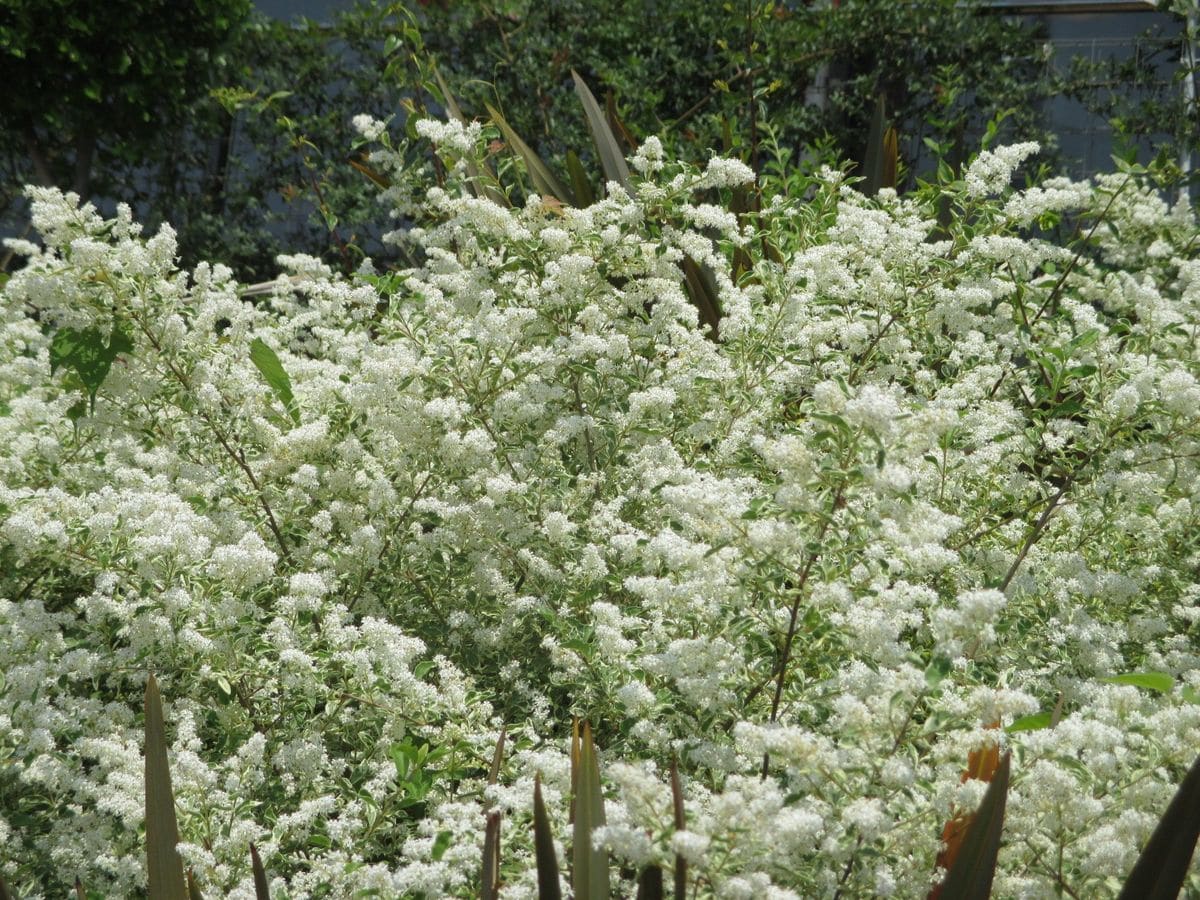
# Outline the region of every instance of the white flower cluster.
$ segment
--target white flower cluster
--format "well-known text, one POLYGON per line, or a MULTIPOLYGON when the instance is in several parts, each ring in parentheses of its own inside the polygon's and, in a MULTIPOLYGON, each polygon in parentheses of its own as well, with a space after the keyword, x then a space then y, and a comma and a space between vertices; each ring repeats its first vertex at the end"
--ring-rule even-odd
MULTIPOLYGON (((278 891, 289 896, 477 896, 485 808, 502 811, 506 895, 536 891, 529 820, 534 777, 540 777, 566 871, 571 715, 590 718, 601 748, 609 822, 597 838, 627 870, 684 856, 700 897, 925 896, 934 875, 942 823, 983 789, 960 778, 970 753, 991 742, 1018 747, 998 889, 1004 896, 1112 896, 1200 743, 1197 516, 1200 512, 1200 272, 1195 215, 1121 179, 1055 183, 997 198, 1032 144, 981 154, 953 190, 977 219, 937 228, 938 188, 868 201, 830 170, 803 192, 766 203, 757 240, 699 190, 744 185, 754 174, 738 161, 714 159, 703 172, 669 163, 651 139, 634 159, 635 184, 585 209, 499 206, 474 194, 461 172, 421 198, 418 268, 343 278, 312 259, 288 258, 294 277, 260 305, 244 302, 227 267, 177 271, 171 231, 144 240, 125 208, 111 222, 53 190, 30 191, 42 241, 0 295, 0 873, 25 896, 61 896, 64 873, 111 897, 142 891, 140 694, 150 671, 163 685, 184 854, 206 896, 253 896, 246 846, 254 840, 278 891), (54 337, 66 329, 127 337, 91 407, 54 337), (717 335, 704 332, 680 267, 686 256, 711 277, 724 313, 717 335), (1067 248, 1023 230, 1049 212, 1114 224, 1067 248), (251 355, 266 344, 287 375, 290 403, 251 355), (666 771, 678 758, 687 825, 676 829, 666 771), (1112 676, 1160 672, 1173 688, 1156 692, 1112 676), (501 726, 509 732, 498 784, 486 778, 501 726), (1055 727, 996 728, 1059 707, 1055 727), (735 281, 735 247, 753 266, 735 281)), ((476 131, 427 119, 416 128, 456 161, 474 152, 476 131)), ((373 164, 399 172, 399 155, 383 150, 373 164)), ((358 131, 381 138, 382 124, 361 116, 358 131)))

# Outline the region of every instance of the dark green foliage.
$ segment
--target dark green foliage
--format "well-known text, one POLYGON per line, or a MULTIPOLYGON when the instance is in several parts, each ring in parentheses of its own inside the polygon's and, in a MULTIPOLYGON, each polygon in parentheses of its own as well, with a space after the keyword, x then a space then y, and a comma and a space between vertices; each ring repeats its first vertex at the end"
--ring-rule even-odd
POLYGON ((270 900, 270 895, 267 877, 257 849, 252 842, 250 848, 254 886, 257 900, 270 900))
POLYGON ((543 900, 560 900, 561 896, 558 865, 551 828, 541 792, 540 774, 535 777, 534 798, 534 845, 537 870, 539 897, 543 900))
POLYGON ((21 161, 18 177, 88 193, 94 158, 107 157, 132 161, 167 128, 180 127, 187 119, 193 102, 205 91, 228 38, 250 10, 250 0, 202 0, 181 4, 158 0, 112 0, 100 4, 78 0, 10 0, 0 6, 0 82, 8 86, 0 103, 0 138, 21 161))
MULTIPOLYGON (((765 165, 764 137, 799 161, 806 149, 821 142, 827 153, 860 161, 877 96, 884 95, 901 157, 914 175, 927 171, 924 138, 958 161, 987 122, 1009 109, 1004 136, 1043 137, 1038 104, 1051 94, 1083 95, 1096 75, 1089 69, 1058 76, 1047 71, 1030 27, 973 3, 933 0, 904 4, 859 0, 832 8, 751 0, 745 3, 567 0, 543 4, 498 0, 404 3, 364 2, 327 24, 274 22, 246 14, 248 0, 207 0, 164 15, 165 0, 130 0, 98 6, 77 0, 21 1, 0 10, 0 47, 0 75, 24 87, 0 100, 0 146, 9 162, 0 179, 0 204, 12 214, 21 182, 50 181, 129 201, 149 227, 168 220, 177 227, 183 264, 219 258, 250 283, 273 277, 280 252, 312 253, 347 271, 366 253, 385 262, 393 255, 377 239, 392 226, 379 211, 350 120, 361 111, 392 122, 396 134, 413 114, 484 116, 490 104, 541 159, 580 204, 598 192, 579 175, 619 166, 629 140, 617 156, 592 150, 597 109, 611 122, 617 110, 634 135, 662 134, 672 154, 701 161, 720 145, 758 167, 765 165), (443 102, 429 60, 435 59, 462 106, 443 102), (595 107, 580 117, 574 71, 594 93, 595 107), (830 81, 822 103, 810 103, 818 79, 830 81), (115 65, 110 35, 120 33, 115 65), (65 27, 38 27, 49 18, 65 27)), ((1167 127, 1138 125, 1141 108, 1131 101, 1113 112, 1132 136, 1167 127)), ((1145 114, 1167 107, 1155 99, 1145 114)))
POLYGON ((1118 900, 1171 900, 1178 897, 1187 879, 1188 872, 1197 841, 1200 837, 1200 757, 1198 757, 1180 786, 1125 883, 1118 900))
MULTIPOLYGON (((118 354, 132 352, 134 346, 130 338, 118 329, 114 329, 108 339, 96 328, 79 329, 64 327, 55 332, 49 350, 51 374, 61 367, 69 369, 78 379, 87 395, 88 402, 87 409, 93 412, 97 393, 118 354)), ((80 406, 72 407, 72 417, 77 418, 85 411, 80 406)))

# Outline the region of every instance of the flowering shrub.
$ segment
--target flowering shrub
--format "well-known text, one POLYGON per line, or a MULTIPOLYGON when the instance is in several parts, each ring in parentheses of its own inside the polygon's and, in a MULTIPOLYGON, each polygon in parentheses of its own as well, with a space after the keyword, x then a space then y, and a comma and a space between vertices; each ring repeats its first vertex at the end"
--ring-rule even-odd
POLYGON ((443 148, 450 180, 427 191, 387 145, 372 160, 395 178, 384 199, 421 224, 393 237, 420 250, 420 268, 340 278, 312 258, 284 258, 292 276, 255 304, 220 264, 178 272, 171 229, 144 240, 126 208, 108 221, 70 195, 30 188, 35 224, 45 242, 4 288, 0 334, 0 873, 12 884, 58 897, 75 876, 106 895, 134 895, 142 884, 140 705, 149 672, 163 685, 184 857, 206 894, 253 897, 246 844, 256 842, 278 897, 473 896, 478 890, 485 809, 504 811, 503 896, 535 891, 529 807, 537 775, 557 835, 566 835, 571 715, 590 717, 603 758, 615 892, 630 896, 637 866, 682 854, 701 897, 923 896, 932 886, 943 823, 981 797, 983 784, 959 778, 970 752, 999 739, 1015 751, 998 896, 1112 896, 1200 745, 1200 532, 1199 233, 1192 209, 1166 206, 1135 171, 1014 191, 1007 184, 1030 144, 981 154, 958 181, 866 200, 833 171, 772 198, 753 229, 719 201, 751 175, 739 162, 715 159, 703 170, 667 162, 652 139, 634 160, 634 186, 582 210, 532 200, 513 210, 470 195, 463 177, 480 135, 443 123, 420 129, 443 148), (703 334, 678 272, 684 253, 714 272, 723 310, 719 335, 703 334), (665 771, 679 758, 688 828, 676 831, 665 771), (493 786, 487 768, 502 725, 512 748, 493 786), (735 247, 754 263, 738 284, 730 277, 735 247), (1072 242, 1048 240, 1060 219, 1079 223, 1072 242))

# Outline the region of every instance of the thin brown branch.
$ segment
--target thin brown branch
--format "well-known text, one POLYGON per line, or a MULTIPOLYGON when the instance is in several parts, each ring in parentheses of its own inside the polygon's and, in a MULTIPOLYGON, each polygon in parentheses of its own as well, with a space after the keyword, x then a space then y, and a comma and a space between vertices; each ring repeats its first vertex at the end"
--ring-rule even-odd
POLYGON ((1069 474, 1063 484, 1056 493, 1052 496, 1036 522, 1029 530, 1025 540, 1020 550, 999 586, 999 590, 1006 591, 1030 550, 1043 533, 1052 515, 1070 488, 1074 476, 1069 474))

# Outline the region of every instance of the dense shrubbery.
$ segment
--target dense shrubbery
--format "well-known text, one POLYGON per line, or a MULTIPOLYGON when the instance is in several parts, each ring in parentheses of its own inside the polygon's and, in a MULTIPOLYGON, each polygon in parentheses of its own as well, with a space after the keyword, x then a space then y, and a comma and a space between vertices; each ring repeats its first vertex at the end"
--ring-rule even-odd
MULTIPOLYGON (((11 45, 4 71, 24 87, 0 104, 0 197, 7 229, 24 227, 19 190, 27 181, 75 188, 83 197, 127 200, 143 222, 172 222, 184 264, 219 258, 248 282, 272 277, 277 253, 308 252, 347 272, 357 264, 356 246, 379 258, 378 225, 347 156, 354 111, 385 117, 402 109, 438 108, 427 62, 432 55, 469 115, 485 115, 485 102, 500 108, 519 132, 562 172, 562 154, 587 145, 569 73, 575 68, 604 100, 608 91, 635 135, 661 134, 673 156, 704 162, 713 146, 751 161, 769 154, 756 149, 770 127, 773 140, 795 151, 819 144, 838 158, 861 159, 874 98, 883 93, 900 132, 902 156, 923 173, 924 137, 960 153, 998 112, 1012 109, 1011 134, 1053 141, 1037 111, 1045 98, 1065 94, 1087 101, 1115 102, 1125 94, 1089 85, 1094 76, 1051 77, 1034 31, 1009 17, 951 0, 817 4, 674 2, 478 0, 413 4, 365 2, 328 24, 291 24, 254 18, 229 31, 246 2, 230 0, 200 4, 210 14, 203 24, 159 15, 147 0, 109 0, 105 23, 81 0, 55 0, 84 46, 82 55, 68 40, 63 51, 42 36, 54 29, 12 28, 0 13, 0 33, 11 45), (116 66, 105 28, 118 13, 124 23, 116 66), (806 92, 822 73, 832 78, 824 105, 814 105, 806 92), (178 40, 177 23, 184 22, 189 41, 178 40)), ((1139 106, 1102 107, 1105 115, 1122 115, 1129 138, 1141 141, 1173 117, 1178 145, 1195 144, 1195 118, 1176 108, 1177 91, 1139 106)), ((40 24, 46 17, 37 3, 22 3, 24 20, 40 24)))
POLYGON ((34 224, 45 242, 3 289, 0 334, 0 873, 11 883, 58 897, 76 875, 105 896, 132 895, 143 884, 140 703, 148 672, 157 672, 166 702, 184 858, 209 896, 252 896, 246 843, 257 843, 279 896, 470 896, 477 892, 485 808, 505 811, 504 893, 525 896, 534 886, 528 800, 537 774, 558 836, 566 835, 571 716, 590 717, 604 760, 614 884, 623 897, 638 864, 684 854, 701 897, 923 896, 933 879, 942 823, 982 791, 959 777, 970 750, 1000 739, 1015 751, 1000 896, 1112 895, 1200 744, 1198 609, 1200 234, 1191 208, 1167 206, 1139 170, 1015 191, 1007 184, 1030 144, 982 153, 956 181, 866 200, 835 170, 768 184, 763 217, 741 222, 727 211, 728 193, 752 177, 742 162, 672 163, 650 139, 633 160, 633 187, 579 210, 533 197, 513 210, 474 197, 462 180, 480 129, 428 120, 416 128, 440 148, 444 185, 385 145, 371 161, 392 183, 383 200, 417 227, 393 235, 421 264, 403 271, 340 275, 301 255, 269 296, 248 297, 222 264, 179 272, 170 228, 144 239, 126 209, 110 221, 54 190, 32 189, 34 224), (679 274, 684 255, 711 269, 724 312, 719 335, 702 333, 679 274), (664 770, 679 758, 688 830, 676 832, 664 770), (486 772, 502 726, 511 748, 495 787, 486 772), (1045 240, 1061 220, 1076 226, 1070 243, 1045 240), (735 247, 752 267, 733 281, 735 247))

